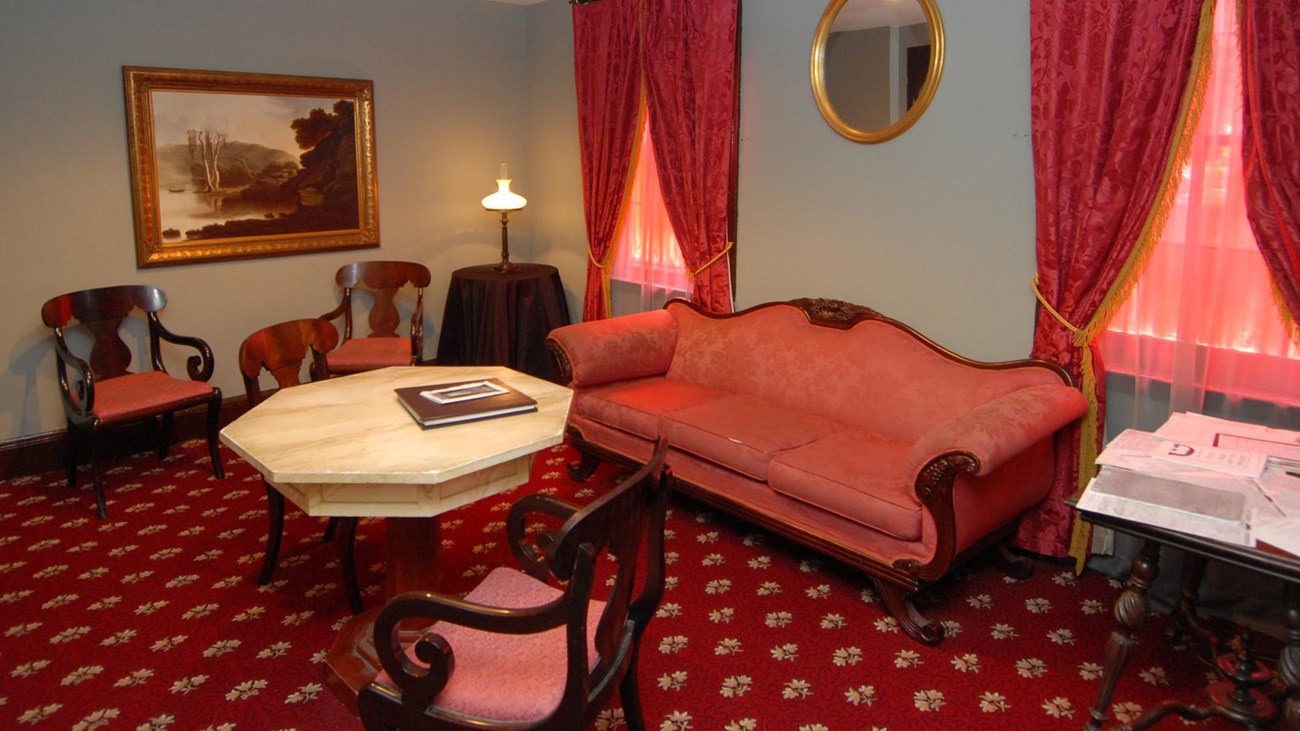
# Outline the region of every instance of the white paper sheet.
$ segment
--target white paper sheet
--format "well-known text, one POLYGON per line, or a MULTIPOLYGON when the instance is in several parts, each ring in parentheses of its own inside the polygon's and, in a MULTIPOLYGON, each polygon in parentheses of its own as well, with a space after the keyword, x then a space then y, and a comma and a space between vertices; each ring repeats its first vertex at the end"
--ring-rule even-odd
POLYGON ((1089 484, 1077 505, 1081 509, 1240 545, 1254 545, 1244 497, 1194 485, 1169 481, 1161 478, 1116 468, 1106 468, 1089 484), (1177 497, 1180 491, 1185 498, 1181 500, 1177 497))
MULTIPOLYGON (((1300 464, 1290 457, 1300 459, 1300 432, 1258 426, 1194 414, 1177 413, 1154 433, 1126 429, 1108 444, 1096 461, 1103 467, 1101 476, 1111 481, 1122 476, 1106 473, 1130 471, 1160 481, 1173 481, 1234 494, 1245 504, 1240 526, 1226 525, 1236 521, 1195 514, 1196 500, 1191 498, 1182 506, 1155 505, 1135 499, 1138 494, 1119 490, 1093 490, 1091 484, 1081 497, 1079 507, 1229 542, 1251 545, 1256 538, 1300 556, 1300 464), (1259 458, 1227 458, 1202 464, 1182 463, 1152 456, 1171 442, 1269 455, 1262 473, 1255 473, 1259 458)), ((1152 489, 1154 495, 1163 489, 1152 489)))
POLYGON ((1156 432, 1158 436, 1178 441, 1241 451, 1263 453, 1274 459, 1300 465, 1300 431, 1286 430, 1244 423, 1196 414, 1179 412, 1172 415, 1156 432))

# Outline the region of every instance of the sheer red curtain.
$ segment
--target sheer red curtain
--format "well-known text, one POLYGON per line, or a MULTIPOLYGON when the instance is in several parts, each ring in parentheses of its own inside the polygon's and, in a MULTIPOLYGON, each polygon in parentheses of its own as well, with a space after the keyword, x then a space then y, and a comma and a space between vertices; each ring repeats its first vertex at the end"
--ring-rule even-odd
POLYGON ((640 285, 643 289, 642 309, 650 309, 649 302, 666 296, 670 292, 682 297, 689 293, 691 286, 679 244, 663 200, 653 144, 647 122, 643 120, 640 128, 639 143, 630 191, 616 240, 617 246, 610 274, 612 280, 640 285))
POLYGON ((1243 146, 1248 214, 1258 244, 1294 332, 1300 316, 1300 4, 1295 0, 1244 0, 1241 26, 1244 112, 1243 146))
POLYGON ((573 6, 575 78, 584 204, 589 251, 587 284, 583 304, 583 320, 600 320, 609 315, 609 287, 608 272, 616 229, 623 204, 633 155, 639 110, 642 73, 638 16, 639 2, 605 1, 573 6))
POLYGON ((1133 376, 1135 398, 1131 423, 1140 428, 1162 423, 1171 411, 1205 412, 1208 393, 1224 394, 1221 416, 1231 418, 1245 415, 1244 399, 1300 407, 1300 353, 1270 296, 1271 278, 1248 222, 1243 165, 1243 95, 1235 0, 1218 0, 1214 22, 1212 61, 1200 120, 1192 137, 1187 165, 1180 171, 1179 186, 1166 226, 1130 296, 1100 339, 1107 371, 1133 376))
POLYGON ((712 312, 731 312, 732 302, 728 253, 730 246, 730 213, 738 90, 738 52, 739 0, 652 0, 653 11, 644 15, 645 70, 650 129, 654 144, 663 198, 686 263, 694 278, 692 301, 712 312))
POLYGON ((1061 556, 1071 552, 1074 518, 1064 499, 1079 489, 1082 462, 1089 475, 1100 438, 1099 421, 1104 415, 1104 401, 1093 372, 1095 339, 1104 302, 1118 280, 1128 275, 1133 250, 1150 228, 1153 210, 1158 209, 1187 110, 1184 105, 1201 21, 1201 3, 1158 0, 1116 0, 1082 3, 1072 0, 1033 0, 1030 5, 1032 130, 1036 195, 1037 259, 1036 290, 1040 298, 1032 355, 1062 364, 1083 389, 1092 407, 1083 424, 1068 431, 1057 443, 1057 475, 1050 496, 1020 524, 1019 545, 1042 554, 1061 556))

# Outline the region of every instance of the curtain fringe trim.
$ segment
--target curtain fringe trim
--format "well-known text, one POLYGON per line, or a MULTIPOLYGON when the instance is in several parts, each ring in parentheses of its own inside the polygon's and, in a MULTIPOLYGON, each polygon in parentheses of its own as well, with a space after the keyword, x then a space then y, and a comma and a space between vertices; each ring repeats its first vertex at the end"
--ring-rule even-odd
MULTIPOLYGON (((1089 409, 1080 423, 1080 442, 1077 487, 1082 490, 1096 473, 1097 443, 1101 426, 1098 422, 1100 407, 1098 380, 1092 350, 1092 345, 1130 295, 1151 256, 1155 243, 1163 233, 1178 188, 1176 177, 1186 164, 1190 152, 1192 137, 1202 112, 1211 64, 1215 0, 1203 0, 1195 47, 1192 56, 1191 78, 1182 98, 1176 130, 1153 207, 1127 261, 1090 320, 1083 328, 1075 328, 1049 306, 1049 311, 1073 333, 1075 345, 1081 349, 1080 366, 1083 393, 1089 409)), ((1081 572, 1090 550, 1092 526, 1083 520, 1075 520, 1068 554, 1075 559, 1076 572, 1081 572)), ((1035 274, 1033 283, 1036 296, 1043 302, 1035 274)))
POLYGON ((1274 279, 1271 287, 1273 300, 1287 333, 1293 343, 1300 344, 1300 323, 1290 309, 1283 291, 1274 279))
POLYGON ((1136 287, 1171 214, 1178 189, 1178 175, 1186 165, 1191 152, 1193 137, 1203 110, 1211 66, 1215 0, 1204 0, 1192 62, 1192 75, 1180 109, 1178 126, 1153 209, 1147 220, 1130 256, 1083 333, 1075 333, 1079 345, 1093 342, 1110 323, 1136 287))

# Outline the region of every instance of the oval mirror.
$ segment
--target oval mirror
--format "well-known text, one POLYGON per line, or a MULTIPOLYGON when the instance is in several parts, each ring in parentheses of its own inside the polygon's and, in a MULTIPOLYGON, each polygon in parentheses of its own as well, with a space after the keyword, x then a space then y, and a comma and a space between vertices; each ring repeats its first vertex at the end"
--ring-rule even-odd
POLYGON ((944 31, 935 0, 831 0, 820 20, 813 40, 810 67, 813 92, 819 111, 831 127, 846 138, 863 143, 879 143, 897 136, 913 125, 925 111, 937 89, 944 62, 944 31))

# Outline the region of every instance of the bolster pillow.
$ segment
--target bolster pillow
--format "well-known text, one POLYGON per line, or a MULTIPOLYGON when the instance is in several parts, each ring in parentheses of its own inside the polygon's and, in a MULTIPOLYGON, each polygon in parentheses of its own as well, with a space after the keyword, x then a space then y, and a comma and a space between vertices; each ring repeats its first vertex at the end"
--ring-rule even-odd
POLYGON ((676 346, 676 327, 674 318, 664 309, 559 327, 550 333, 549 338, 561 348, 572 369, 572 380, 568 385, 573 388, 594 386, 617 381, 661 375, 668 370, 676 346))

